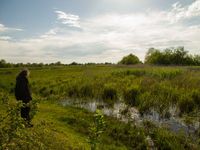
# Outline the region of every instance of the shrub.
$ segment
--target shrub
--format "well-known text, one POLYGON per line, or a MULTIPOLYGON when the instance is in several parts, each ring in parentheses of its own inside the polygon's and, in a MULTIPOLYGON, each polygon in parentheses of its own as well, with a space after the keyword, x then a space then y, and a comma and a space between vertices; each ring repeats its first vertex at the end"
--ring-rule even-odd
POLYGON ((117 144, 122 143, 125 145, 126 145, 127 149, 136 149, 140 150, 143 149, 147 149, 147 146, 145 140, 144 130, 138 127, 134 127, 129 123, 125 124, 120 123, 116 124, 113 124, 107 131, 109 135, 110 136, 115 140, 117 144))
POLYGON ((86 97, 91 98, 93 95, 93 90, 91 85, 87 84, 83 84, 83 86, 82 84, 79 92, 79 97, 86 97))
POLYGON ((145 70, 141 70, 137 69, 138 70, 128 70, 124 73, 127 75, 135 75, 137 77, 143 76, 147 73, 146 72, 145 70))
POLYGON ((195 107, 195 104, 193 100, 190 96, 189 94, 184 94, 186 95, 182 95, 180 100, 179 103, 179 107, 181 115, 183 113, 189 113, 193 111, 195 107))
POLYGON ((112 86, 114 85, 107 85, 103 88, 102 95, 102 99, 105 100, 109 100, 107 101, 112 100, 118 99, 117 98, 117 90, 112 86))
POLYGON ((70 85, 72 86, 68 87, 67 93, 69 97, 78 97, 79 90, 77 85, 70 85))
POLYGON ((18 150, 37 149, 45 150, 48 149, 58 149, 62 150, 65 149, 64 144, 67 141, 58 140, 56 139, 55 130, 52 129, 56 127, 51 127, 51 124, 48 123, 43 121, 36 125, 32 128, 28 130, 25 126, 26 122, 21 118, 20 113, 20 108, 22 107, 22 103, 20 101, 15 104, 9 104, 9 103, 5 105, 6 107, 4 114, 0 114, 0 149, 18 150))
POLYGON ((200 91, 198 90, 193 90, 192 93, 192 98, 196 105, 200 108, 200 91))
POLYGON ((153 105, 153 103, 151 103, 151 93, 149 92, 144 92, 143 94, 139 95, 137 101, 136 100, 136 105, 137 105, 140 112, 142 114, 149 111, 152 107, 153 105))
POLYGON ((140 90, 138 86, 133 86, 124 91, 123 96, 125 103, 129 105, 134 106, 136 105, 136 101, 138 94, 139 96, 140 90))
POLYGON ((91 125, 90 129, 89 142, 91 145, 91 150, 96 150, 97 146, 97 145, 100 141, 101 136, 105 129, 105 124, 104 117, 101 111, 100 110, 96 110, 95 114, 94 115, 94 123, 95 124, 91 125))
POLYGON ((44 97, 45 97, 49 96, 50 92, 48 88, 46 87, 42 87, 39 91, 40 95, 44 97))
POLYGON ((138 57, 132 54, 127 55, 129 56, 122 57, 124 58, 117 64, 121 64, 128 65, 137 64, 141 63, 138 57))

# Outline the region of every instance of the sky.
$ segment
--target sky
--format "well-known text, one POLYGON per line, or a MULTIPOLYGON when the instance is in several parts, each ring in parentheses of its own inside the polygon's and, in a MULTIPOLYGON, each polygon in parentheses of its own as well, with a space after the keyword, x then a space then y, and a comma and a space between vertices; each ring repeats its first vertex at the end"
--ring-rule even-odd
POLYGON ((25 63, 29 62, 44 63, 50 63, 60 61, 63 63, 70 63, 74 61, 79 63, 96 62, 96 63, 109 62, 115 63, 122 59, 122 57, 131 53, 137 55, 142 62, 149 48, 154 47, 162 50, 166 48, 173 47, 184 46, 187 51, 191 54, 200 54, 200 0, 112 0, 0 0, 0 59, 4 59, 8 62, 18 63, 21 62, 25 63))

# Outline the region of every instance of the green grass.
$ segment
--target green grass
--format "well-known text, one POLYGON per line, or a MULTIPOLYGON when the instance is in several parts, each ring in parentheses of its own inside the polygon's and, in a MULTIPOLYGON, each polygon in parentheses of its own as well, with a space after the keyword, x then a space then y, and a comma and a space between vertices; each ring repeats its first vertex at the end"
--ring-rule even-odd
POLYGON ((70 149, 70 147, 74 149, 89 149, 89 145, 86 140, 87 138, 86 136, 74 131, 72 127, 64 123, 62 119, 60 119, 64 116, 71 116, 73 112, 72 112, 70 108, 69 109, 65 109, 58 106, 54 104, 46 103, 40 103, 39 106, 38 110, 39 110, 37 114, 33 120, 33 124, 36 125, 45 120, 47 122, 51 123, 51 125, 56 129, 54 129, 57 135, 56 138, 57 138, 61 141, 67 141, 64 143, 66 148, 69 147, 70 149))
MULTIPOLYGON (((29 79, 34 99, 38 100, 38 111, 33 120, 34 128, 27 130, 27 134, 37 138, 42 141, 46 141, 47 147, 54 149, 91 149, 88 140, 90 127, 93 123, 93 116, 94 114, 83 109, 71 107, 63 107, 58 104, 60 100, 68 98, 73 99, 73 98, 86 100, 92 99, 101 100, 109 104, 113 104, 120 99, 129 105, 137 107, 141 113, 147 112, 152 109, 165 116, 170 106, 175 105, 180 109, 179 116, 193 119, 199 121, 199 116, 194 114, 200 113, 200 85, 200 67, 166 67, 144 66, 67 66, 65 67, 54 67, 30 68, 31 73, 29 79), (38 135, 33 135, 34 131, 38 135)), ((164 147, 168 149, 175 149, 198 149, 199 144, 198 139, 193 142, 189 136, 176 134, 166 129, 148 126, 151 131, 147 131, 145 127, 138 127, 129 125, 110 117, 105 117, 107 127, 101 138, 101 143, 98 144, 99 149, 147 149, 146 137, 150 136, 158 149, 164 147), (185 145, 182 143, 184 141, 185 145)), ((20 69, 18 68, 0 69, 0 114, 5 116, 6 107, 5 102, 15 103, 14 96, 14 91, 15 79, 20 69)))

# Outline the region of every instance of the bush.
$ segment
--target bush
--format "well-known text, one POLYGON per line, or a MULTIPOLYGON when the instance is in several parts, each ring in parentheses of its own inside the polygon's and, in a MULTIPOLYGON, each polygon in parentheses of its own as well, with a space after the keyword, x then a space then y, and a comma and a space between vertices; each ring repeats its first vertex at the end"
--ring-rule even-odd
POLYGON ((6 109, 3 115, 1 113, 0 116, 0 149, 18 150, 37 149, 45 150, 48 149, 59 149, 61 150, 66 149, 64 146, 65 141, 60 140, 56 139, 55 133, 52 126, 51 124, 43 121, 33 127, 34 128, 28 129, 25 127, 26 123, 21 117, 20 114, 20 108, 22 107, 22 103, 20 102, 15 103, 17 104, 6 104, 6 109))
POLYGON ((49 96, 50 92, 48 88, 46 87, 42 87, 39 91, 40 95, 44 97, 45 97, 49 96))
POLYGON ((193 56, 188 54, 188 51, 185 50, 184 47, 178 47, 176 48, 168 48, 163 51, 157 50, 159 49, 150 48, 147 53, 145 59, 145 63, 149 64, 166 65, 200 65, 200 57, 199 55, 193 56))
POLYGON ((107 130, 108 133, 110 137, 111 137, 115 140, 117 144, 122 143, 129 149, 136 149, 140 150, 143 149, 147 149, 147 146, 145 140, 144 130, 141 129, 137 127, 133 127, 130 123, 125 124, 120 123, 116 124, 112 124, 114 125, 110 128, 109 127, 109 131, 107 130))
POLYGON ((98 142, 99 144, 100 142, 100 140, 101 136, 105 129, 105 124, 104 117, 101 111, 100 110, 96 110, 95 114, 94 115, 94 124, 91 125, 90 130, 89 138, 89 142, 91 145, 91 150, 96 150, 98 142))
POLYGON ((192 93, 192 98, 196 105, 200 108, 200 91, 198 90, 193 90, 192 93))
POLYGON ((141 114, 145 113, 151 110, 152 107, 153 109, 154 103, 152 96, 150 92, 143 92, 145 93, 140 94, 137 99, 136 104, 137 105, 139 110, 141 114))
POLYGON ((78 97, 79 93, 79 90, 77 85, 70 85, 72 86, 68 87, 67 93, 69 97, 78 97))
POLYGON ((129 56, 122 57, 124 58, 117 64, 121 64, 128 65, 137 64, 141 63, 138 57, 132 54, 127 55, 129 56))
POLYGON ((114 85, 106 85, 103 90, 102 95, 102 99, 105 100, 109 100, 107 101, 112 100, 116 100, 117 98, 117 90, 112 86, 114 85))
POLYGON ((80 98, 85 97, 91 98, 92 96, 93 98, 93 90, 91 85, 87 84, 83 84, 83 86, 82 84, 79 92, 79 97, 82 97, 80 98))
POLYGON ((124 100, 127 105, 135 106, 136 104, 136 100, 140 92, 140 90, 138 86, 135 86, 131 87, 124 91, 123 96, 124 100))
POLYGON ((186 95, 182 95, 180 100, 179 103, 179 107, 181 115, 183 113, 189 113, 193 111, 195 107, 195 104, 193 100, 190 96, 189 94, 184 94, 186 95))

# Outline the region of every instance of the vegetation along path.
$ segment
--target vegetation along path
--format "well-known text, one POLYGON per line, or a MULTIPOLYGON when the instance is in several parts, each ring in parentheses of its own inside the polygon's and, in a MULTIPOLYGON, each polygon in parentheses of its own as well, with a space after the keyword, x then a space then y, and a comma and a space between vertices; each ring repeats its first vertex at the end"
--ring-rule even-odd
MULTIPOLYGON (((34 128, 25 128, 19 114, 18 109, 21 103, 17 103, 14 97, 13 89, 15 84, 15 78, 20 68, 8 68, 0 69, 0 113, 1 117, 0 132, 0 149, 91 149, 91 147, 97 149, 148 149, 152 148, 161 149, 199 149, 200 143, 199 135, 200 133, 198 124, 200 120, 199 116, 200 106, 200 67, 172 67, 140 66, 98 65, 76 65, 78 66, 44 67, 30 68, 31 74, 29 81, 33 95, 32 110, 31 114, 34 128), (174 132, 167 127, 159 126, 150 120, 142 120, 140 125, 135 124, 134 119, 127 117, 126 123, 119 120, 111 116, 104 116, 98 112, 91 112, 85 109, 67 105, 64 107, 60 104, 63 99, 75 100, 87 102, 94 100, 101 102, 110 107, 112 107, 119 101, 125 104, 126 108, 121 111, 120 114, 128 116, 133 107, 138 109, 138 113, 142 116, 154 112, 159 114, 160 119, 167 119, 177 117, 189 128, 195 128, 195 132, 187 134, 181 130, 174 132), (170 108, 174 108, 172 112, 170 108)), ((98 108, 103 110, 101 105, 98 108)))

